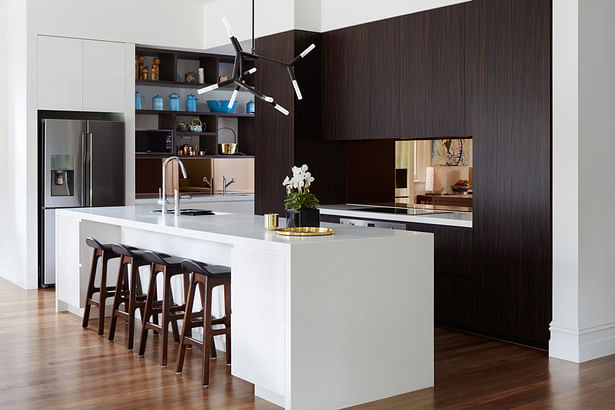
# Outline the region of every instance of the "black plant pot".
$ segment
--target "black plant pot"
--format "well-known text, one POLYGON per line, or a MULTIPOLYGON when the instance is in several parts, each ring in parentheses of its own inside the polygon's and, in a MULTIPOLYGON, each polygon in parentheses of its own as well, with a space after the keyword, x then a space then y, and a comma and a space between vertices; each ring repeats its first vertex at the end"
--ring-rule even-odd
POLYGON ((319 210, 320 209, 312 208, 311 209, 289 210, 286 211, 286 227, 320 227, 319 210))

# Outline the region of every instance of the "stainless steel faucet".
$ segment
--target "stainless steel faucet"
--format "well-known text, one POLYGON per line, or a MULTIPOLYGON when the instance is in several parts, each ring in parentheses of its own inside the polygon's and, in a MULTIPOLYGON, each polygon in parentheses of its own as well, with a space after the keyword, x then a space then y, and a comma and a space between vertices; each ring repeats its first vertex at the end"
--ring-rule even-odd
POLYGON ((223 176, 223 195, 226 195, 227 193, 227 187, 236 182, 234 178, 231 178, 231 180, 227 182, 227 180, 225 176, 223 176))
MULTIPOLYGON (((181 172, 184 179, 188 177, 185 167, 183 163, 179 157, 175 156, 171 156, 164 161, 162 168, 162 190, 161 195, 157 203, 161 205, 161 211, 164 216, 167 210, 167 200, 166 193, 167 189, 166 184, 166 169, 169 162, 173 161, 177 161, 180 167, 181 172)), ((175 214, 179 216, 179 191, 175 189, 175 203, 176 205, 175 214)))
POLYGON ((210 181, 207 176, 204 176, 203 179, 203 183, 207 185, 207 186, 210 190, 210 195, 214 196, 214 190, 213 183, 214 181, 212 177, 210 181))

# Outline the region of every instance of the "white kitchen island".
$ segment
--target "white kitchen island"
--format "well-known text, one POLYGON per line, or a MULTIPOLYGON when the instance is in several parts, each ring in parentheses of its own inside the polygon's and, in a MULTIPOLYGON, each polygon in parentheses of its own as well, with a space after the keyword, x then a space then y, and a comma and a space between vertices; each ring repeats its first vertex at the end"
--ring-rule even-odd
POLYGON ((432 386, 434 378, 433 325, 433 234, 326 224, 337 231, 334 236, 290 238, 263 229, 263 216, 240 214, 219 214, 211 216, 179 216, 154 214, 152 206, 138 206, 57 210, 56 292, 58 309, 80 314, 84 305, 91 254, 83 239, 91 235, 104 242, 119 242, 215 264, 229 265, 232 269, 232 375, 255 384, 255 394, 288 409, 334 409, 372 401, 432 386))

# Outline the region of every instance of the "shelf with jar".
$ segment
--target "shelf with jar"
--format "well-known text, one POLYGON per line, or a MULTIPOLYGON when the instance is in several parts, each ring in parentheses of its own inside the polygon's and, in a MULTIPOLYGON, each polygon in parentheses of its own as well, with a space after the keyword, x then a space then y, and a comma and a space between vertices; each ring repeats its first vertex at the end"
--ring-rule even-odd
MULTIPOLYGON (((137 46, 135 50, 135 80, 137 85, 153 85, 192 88, 203 87, 217 82, 223 76, 230 76, 233 68, 233 56, 221 55, 192 51, 165 49, 137 46)), ((249 86, 254 86, 252 76, 248 76, 245 83, 249 86)), ((248 69, 254 67, 254 62, 248 61, 248 69)))

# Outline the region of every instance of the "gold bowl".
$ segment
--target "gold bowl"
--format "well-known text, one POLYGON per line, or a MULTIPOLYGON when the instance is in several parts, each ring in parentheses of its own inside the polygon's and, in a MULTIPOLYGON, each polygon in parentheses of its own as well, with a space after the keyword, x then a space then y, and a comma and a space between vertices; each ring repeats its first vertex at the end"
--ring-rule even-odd
POLYGON ((277 230, 277 234, 287 236, 321 236, 332 235, 336 232, 331 228, 313 227, 290 227, 288 228, 282 228, 277 230))
POLYGON ((219 144, 221 154, 228 155, 232 155, 236 153, 237 147, 237 143, 223 143, 219 144))

